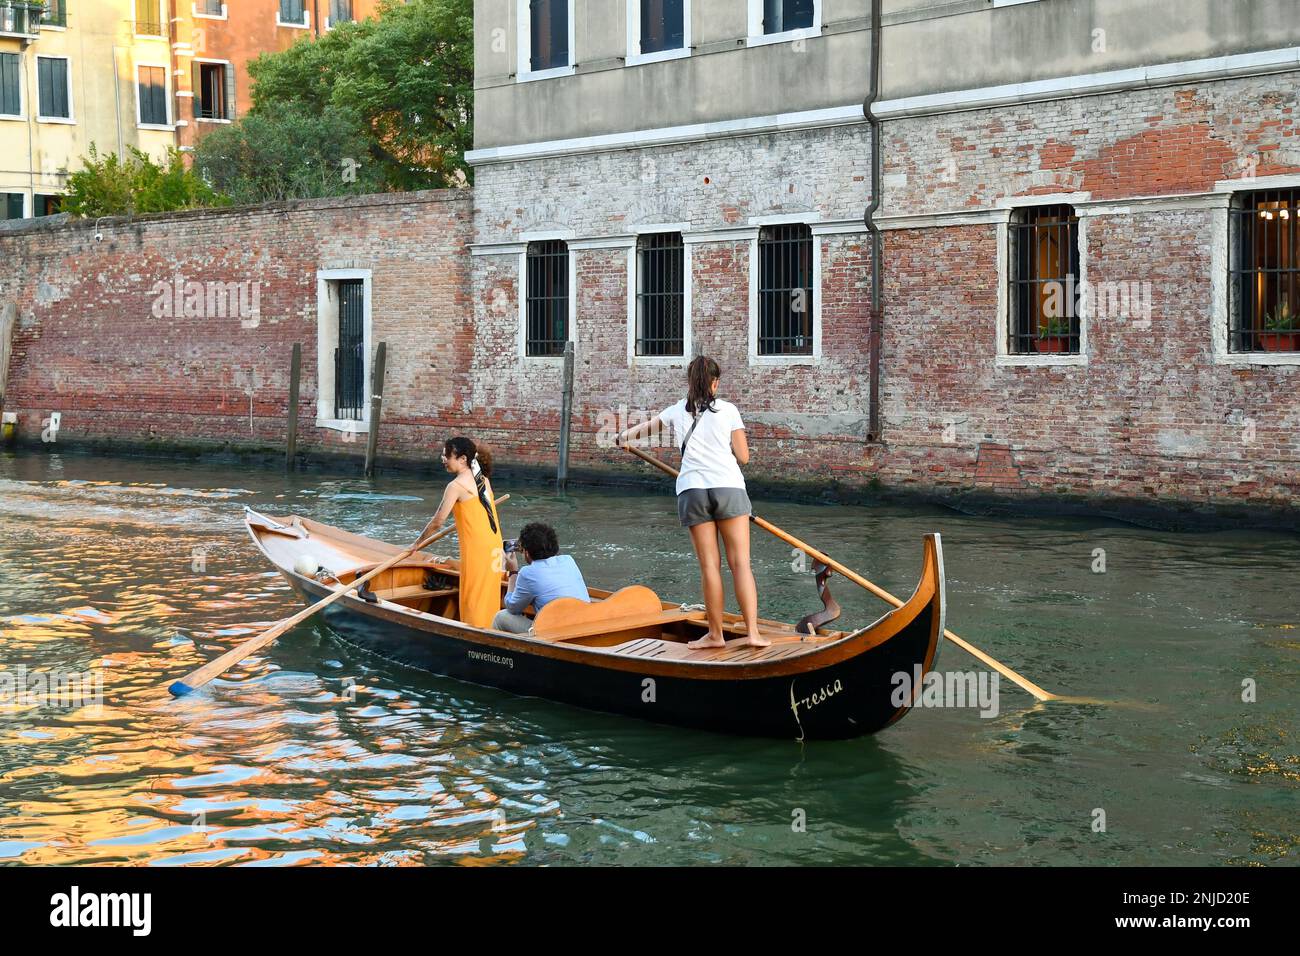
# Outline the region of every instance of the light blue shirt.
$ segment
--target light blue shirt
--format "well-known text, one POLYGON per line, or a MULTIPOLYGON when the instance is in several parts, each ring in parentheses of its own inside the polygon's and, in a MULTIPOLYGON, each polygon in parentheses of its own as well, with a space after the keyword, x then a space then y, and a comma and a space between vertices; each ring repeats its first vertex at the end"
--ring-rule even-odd
POLYGON ((589 603, 590 599, 582 574, 571 556, 563 553, 552 557, 536 561, 522 567, 519 572, 514 589, 507 594, 505 602, 506 610, 519 615, 531 603, 538 612, 547 604, 559 597, 574 597, 589 603))

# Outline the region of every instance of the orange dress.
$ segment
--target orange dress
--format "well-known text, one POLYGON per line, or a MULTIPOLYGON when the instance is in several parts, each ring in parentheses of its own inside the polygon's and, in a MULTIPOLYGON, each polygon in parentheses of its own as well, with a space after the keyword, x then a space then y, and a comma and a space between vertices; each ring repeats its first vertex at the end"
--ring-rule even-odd
POLYGON ((459 542, 460 557, 459 604, 461 621, 474 627, 489 628, 496 613, 502 608, 503 556, 503 542, 494 501, 489 500, 497 531, 493 531, 482 503, 477 495, 454 503, 453 511, 459 542))

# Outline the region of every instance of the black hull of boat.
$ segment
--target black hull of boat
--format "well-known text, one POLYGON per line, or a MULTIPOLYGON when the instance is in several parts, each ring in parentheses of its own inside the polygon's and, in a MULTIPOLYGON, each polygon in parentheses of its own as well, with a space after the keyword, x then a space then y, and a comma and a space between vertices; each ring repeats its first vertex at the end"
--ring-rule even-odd
MULTIPOLYGON (((849 739, 877 732, 901 718, 912 705, 910 697, 900 707, 898 674, 907 674, 910 689, 915 675, 933 668, 942 627, 942 590, 937 596, 887 641, 838 661, 798 673, 721 677, 716 673, 680 676, 602 665, 599 655, 583 655, 596 660, 579 661, 533 651, 518 640, 508 647, 495 647, 479 639, 475 631, 460 635, 413 627, 392 613, 349 596, 321 611, 326 625, 345 642, 397 663, 454 679, 603 712, 634 717, 658 723, 739 735, 802 740, 849 739)), ((310 604, 331 592, 308 578, 285 574, 303 599, 310 604)))

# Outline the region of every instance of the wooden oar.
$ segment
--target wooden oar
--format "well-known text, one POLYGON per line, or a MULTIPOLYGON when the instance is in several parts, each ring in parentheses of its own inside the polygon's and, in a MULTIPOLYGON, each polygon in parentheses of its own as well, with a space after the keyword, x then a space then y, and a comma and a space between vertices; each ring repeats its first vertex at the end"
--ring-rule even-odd
MULTIPOLYGON (((267 645, 291 628, 389 568, 449 534, 456 528, 450 525, 357 578, 347 585, 338 587, 332 594, 275 625, 260 635, 250 639, 171 684, 168 689, 173 696, 180 697, 192 692, 267 645)), ((498 505, 510 499, 508 494, 495 499, 498 505)))
MULTIPOLYGON (((752 522, 777 537, 807 554, 896 608, 903 606, 904 602, 892 594, 816 549, 756 515, 751 515, 752 522)), ((1051 694, 959 637, 950 630, 945 629, 943 636, 1024 689, 1040 701, 1057 700, 1059 696, 1051 694)), ((679 471, 654 456, 628 444, 623 444, 626 450, 670 475, 676 477, 679 471)))

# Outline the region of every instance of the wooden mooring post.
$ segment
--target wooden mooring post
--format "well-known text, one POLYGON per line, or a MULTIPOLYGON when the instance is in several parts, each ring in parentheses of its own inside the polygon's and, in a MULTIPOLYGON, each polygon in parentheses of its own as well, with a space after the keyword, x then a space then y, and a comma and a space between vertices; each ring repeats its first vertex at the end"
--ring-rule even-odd
POLYGON ((567 492, 568 463, 573 396, 573 389, 575 354, 574 343, 570 341, 565 344, 564 354, 559 443, 559 457, 557 473, 557 490, 562 494, 567 492))
POLYGON ((296 450, 298 422, 302 343, 294 343, 292 350, 290 377, 286 453, 286 471, 292 471, 296 470, 296 450))
POLYGON ((373 477, 377 449, 380 417, 385 374, 386 352, 386 342, 380 342, 377 347, 371 381, 371 405, 364 475, 367 478, 373 477))
POLYGON ((15 303, 7 302, 0 309, 0 441, 9 442, 15 437, 16 425, 4 417, 5 401, 9 368, 13 352, 12 344, 17 324, 17 311, 15 303))

